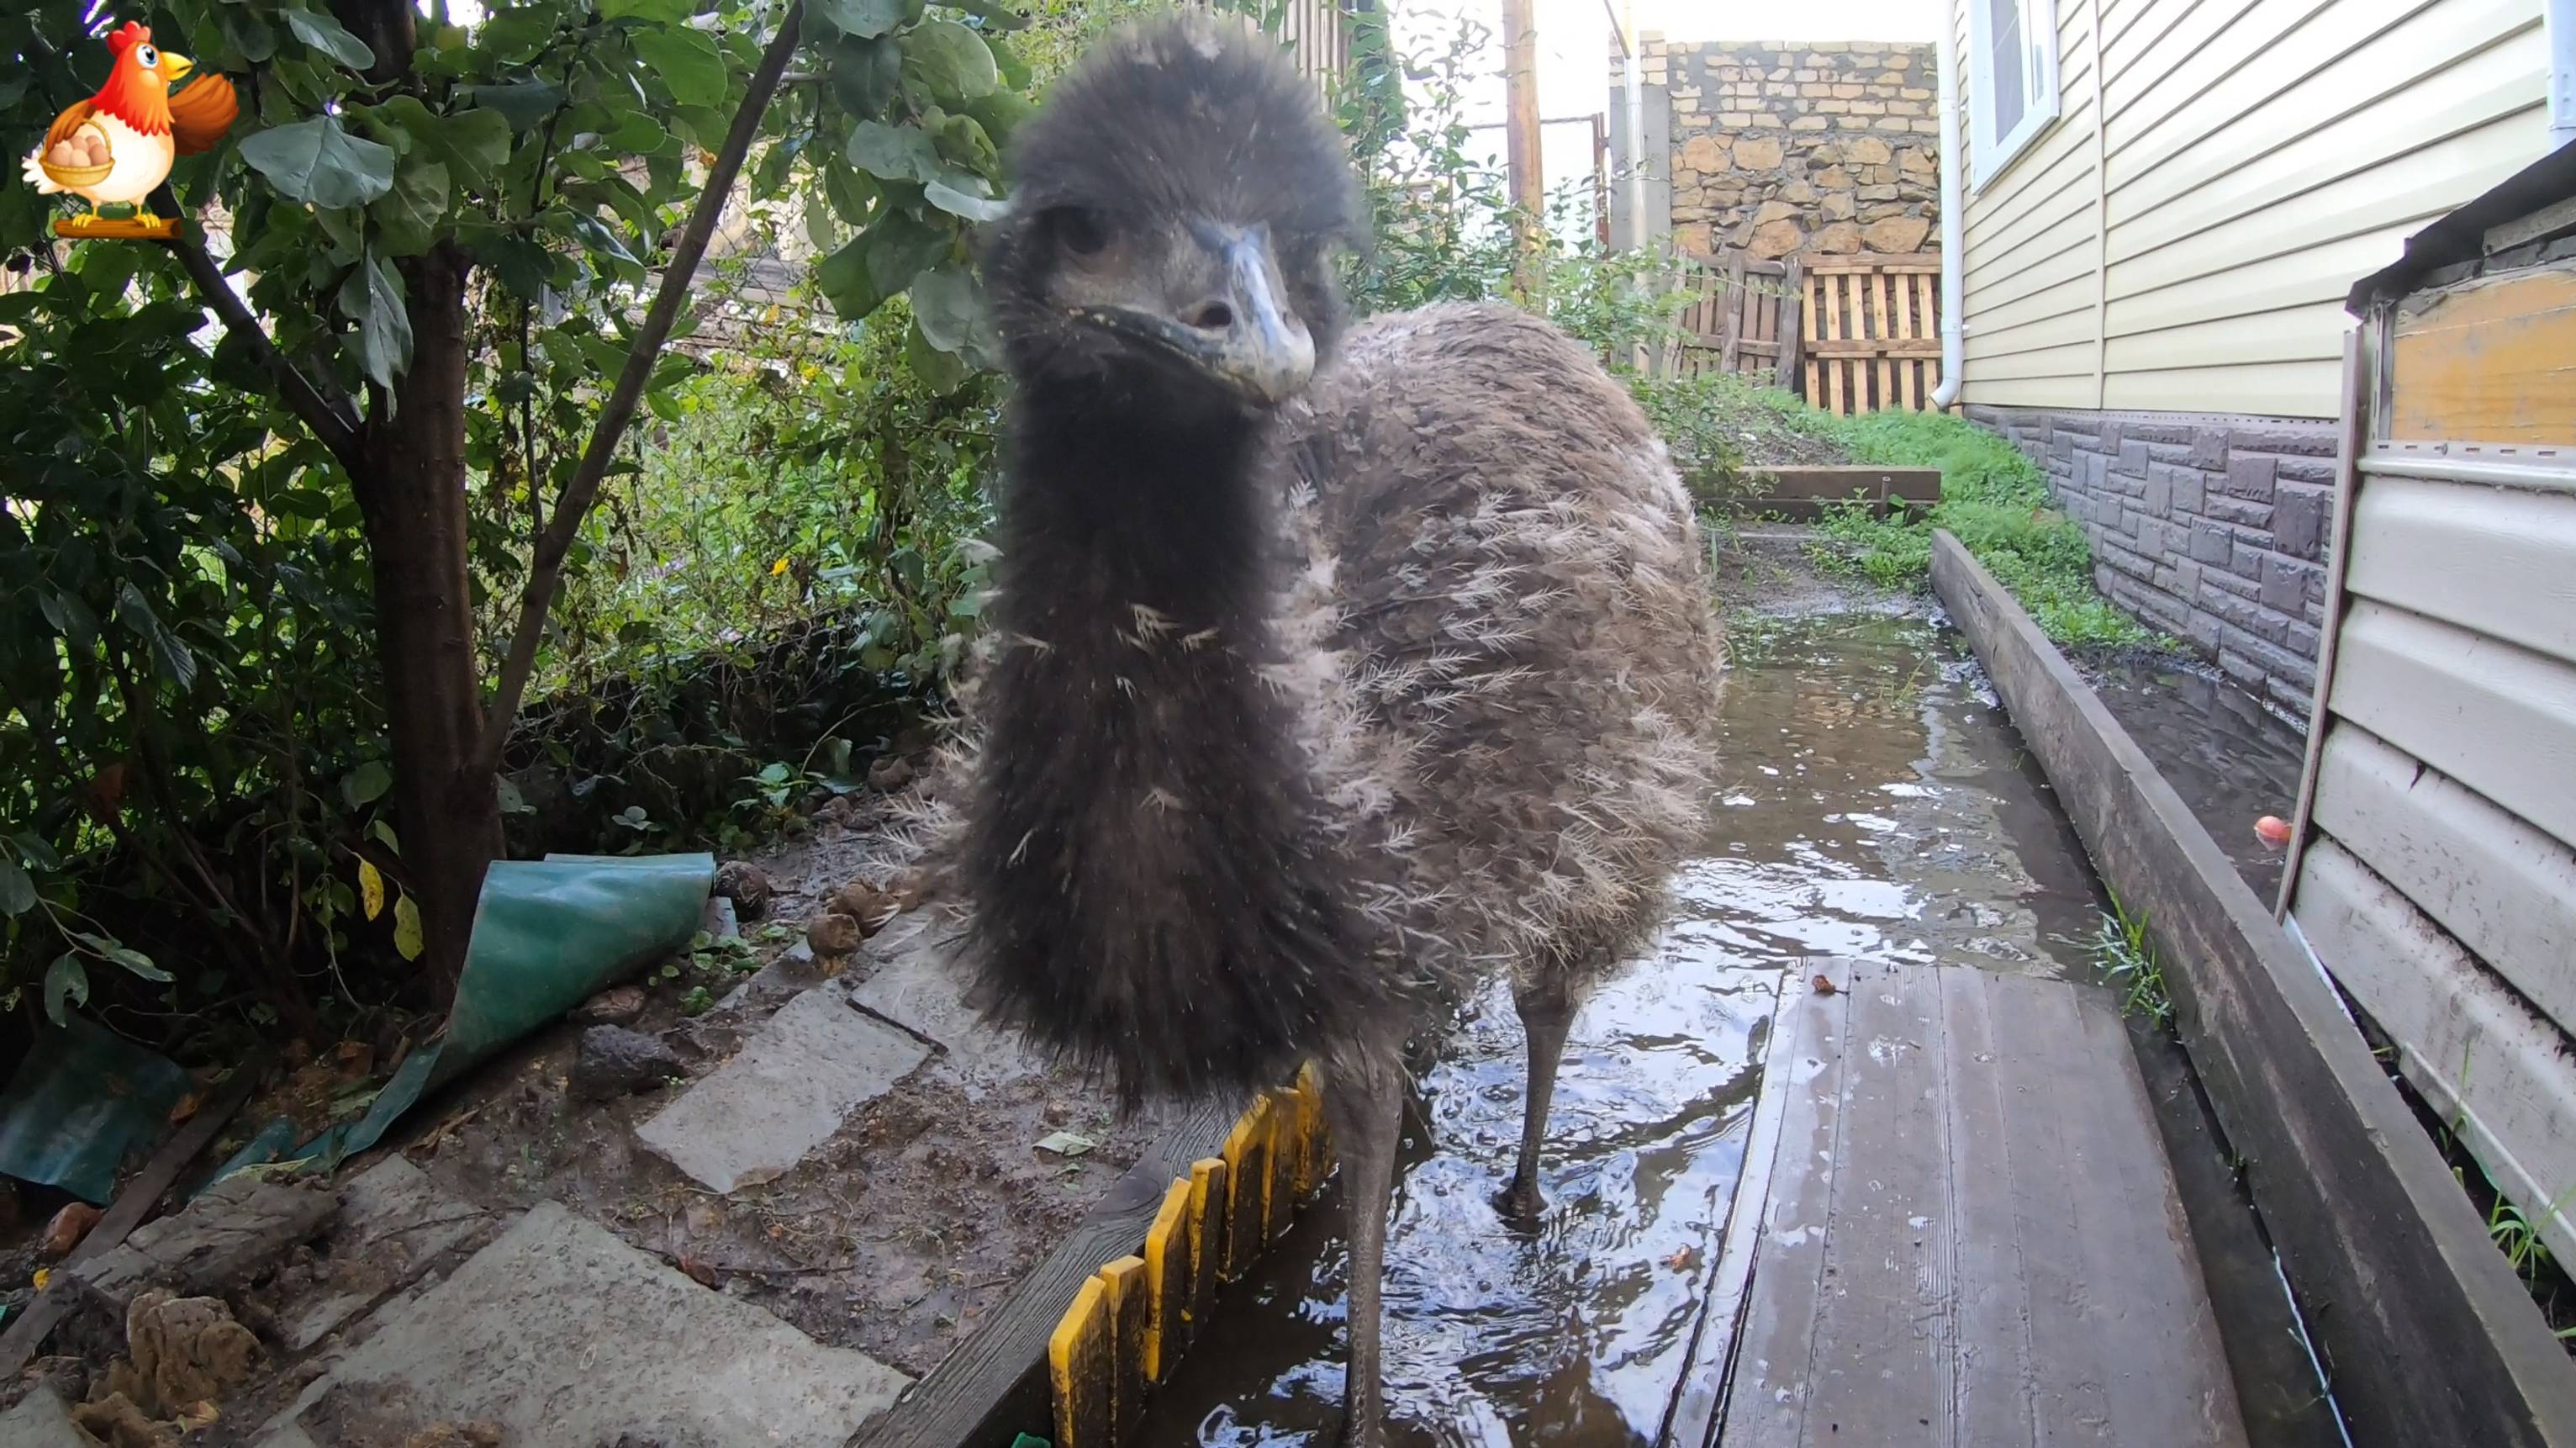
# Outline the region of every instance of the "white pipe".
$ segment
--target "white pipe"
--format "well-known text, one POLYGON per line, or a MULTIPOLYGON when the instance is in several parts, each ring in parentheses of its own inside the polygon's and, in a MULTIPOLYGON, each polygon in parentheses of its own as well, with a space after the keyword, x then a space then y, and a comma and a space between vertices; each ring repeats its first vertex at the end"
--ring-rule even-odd
POLYGON ((2576 141, 2576 0, 2547 0, 2546 29, 2551 54, 2548 99, 2551 150, 2576 141))
MULTIPOLYGON (((1642 69, 1637 51, 1640 42, 1634 22, 1634 4, 1624 4, 1622 14, 1613 18, 1622 50, 1622 81, 1626 98, 1623 117, 1624 145, 1628 162, 1627 173, 1622 179, 1624 208, 1629 219, 1628 236, 1632 249, 1644 250, 1650 241, 1644 234, 1645 209, 1644 186, 1642 69)), ((2554 3, 2576 4, 2576 0, 2554 0, 2554 3)))
MULTIPOLYGON (((1940 216, 1941 380, 1929 398, 1933 410, 1946 410, 1956 400, 1962 387, 1964 362, 1963 273, 1965 259, 1962 172, 1967 160, 1961 135, 1956 35, 1949 6, 1944 5, 1937 37, 1938 185, 1940 216)), ((2576 4, 2576 0, 2551 0, 2558 4, 2576 4)))

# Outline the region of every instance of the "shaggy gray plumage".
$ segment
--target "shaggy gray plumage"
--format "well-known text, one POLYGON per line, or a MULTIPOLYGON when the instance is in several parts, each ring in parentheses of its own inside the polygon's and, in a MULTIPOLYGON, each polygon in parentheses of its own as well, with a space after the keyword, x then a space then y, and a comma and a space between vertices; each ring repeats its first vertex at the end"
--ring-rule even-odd
POLYGON ((1109 1069, 1126 1095, 1231 1093, 1281 1080, 1308 1056, 1324 1061, 1352 1213, 1352 1439, 1376 1441, 1378 1279, 1407 1039, 1484 979, 1509 978, 1530 1031, 1531 1102, 1510 1205, 1534 1209, 1537 1147, 1567 1022, 1584 986, 1648 938, 1665 901, 1667 873, 1702 831, 1723 655, 1689 498, 1634 401, 1583 348, 1543 321, 1503 305, 1441 305, 1341 328, 1328 261, 1359 215, 1347 164, 1310 91, 1260 38, 1204 18, 1159 22, 1107 42, 1066 80, 1014 147, 1021 185, 986 254, 986 281, 1017 384, 989 638, 920 839, 988 1011, 1041 1044, 1109 1069), (1275 301, 1286 319, 1249 341, 1244 313, 1275 301), (1325 358, 1309 387, 1281 389, 1308 355, 1325 358))

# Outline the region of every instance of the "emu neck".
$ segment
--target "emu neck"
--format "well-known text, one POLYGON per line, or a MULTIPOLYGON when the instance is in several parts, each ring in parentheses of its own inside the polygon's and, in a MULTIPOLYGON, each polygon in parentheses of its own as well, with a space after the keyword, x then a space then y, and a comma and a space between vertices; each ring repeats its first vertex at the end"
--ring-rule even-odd
POLYGON ((1138 608, 1149 609, 1183 632, 1223 629, 1238 650, 1251 641, 1242 632, 1259 624, 1269 599, 1269 556, 1276 503, 1263 496, 1255 474, 1267 424, 1240 416, 1183 423, 1101 413, 1073 417, 1030 411, 1015 420, 1015 462, 1002 504, 1005 623, 1052 644, 1072 643, 1064 634, 1104 623, 1122 632, 1136 628, 1138 608))

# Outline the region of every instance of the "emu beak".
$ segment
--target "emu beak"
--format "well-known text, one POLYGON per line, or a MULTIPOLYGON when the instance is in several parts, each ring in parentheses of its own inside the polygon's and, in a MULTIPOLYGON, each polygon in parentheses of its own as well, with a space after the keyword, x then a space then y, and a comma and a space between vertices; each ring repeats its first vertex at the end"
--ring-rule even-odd
POLYGON ((1160 348, 1257 403, 1278 404, 1299 393, 1312 378, 1316 360, 1314 341, 1305 324, 1284 306, 1265 226, 1239 230, 1200 223, 1189 228, 1201 252, 1189 261, 1200 277, 1197 301, 1177 307, 1158 300, 1151 308, 1114 305, 1077 308, 1075 313, 1104 328, 1160 348))
POLYGON ((195 64, 191 59, 183 55, 165 50, 161 52, 157 70, 166 85, 175 84, 193 72, 195 64))

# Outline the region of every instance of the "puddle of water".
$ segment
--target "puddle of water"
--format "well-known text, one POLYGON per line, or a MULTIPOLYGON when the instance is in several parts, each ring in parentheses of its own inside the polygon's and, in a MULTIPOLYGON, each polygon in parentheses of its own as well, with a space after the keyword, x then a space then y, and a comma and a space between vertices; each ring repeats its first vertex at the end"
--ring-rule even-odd
POLYGON ((2304 760, 2304 736, 2241 690, 2201 667, 2168 657, 2129 655, 2088 664, 2083 670, 2112 713, 2225 852, 2267 908, 2277 897, 2285 853, 2258 841, 2254 823, 2265 814, 2287 818, 2293 813, 2304 760))
MULTIPOLYGON (((1653 1442, 1693 1349, 1702 1285, 1736 1184, 1765 1035, 1782 974, 1828 956, 1960 963, 2058 977, 2087 970, 2076 945, 2100 918, 2092 881, 2074 837, 1957 638, 1916 619, 1838 617, 1740 623, 1723 722, 1725 785, 1705 853, 1680 872, 1675 911, 1653 949, 1601 989, 1578 1016, 1550 1126, 1545 1183, 1552 1207, 1534 1234, 1507 1232, 1488 1202, 1505 1177, 1518 1130, 1523 1071, 1519 1030, 1503 992, 1488 995, 1423 1074, 1390 1234, 1386 1337, 1390 1409, 1398 1443, 1625 1445, 1653 1442)), ((1344 1255, 1337 1199, 1309 1211, 1255 1273, 1226 1292, 1209 1329, 1150 1407, 1137 1442, 1237 1445, 1327 1442, 1340 1417, 1344 1255)))

